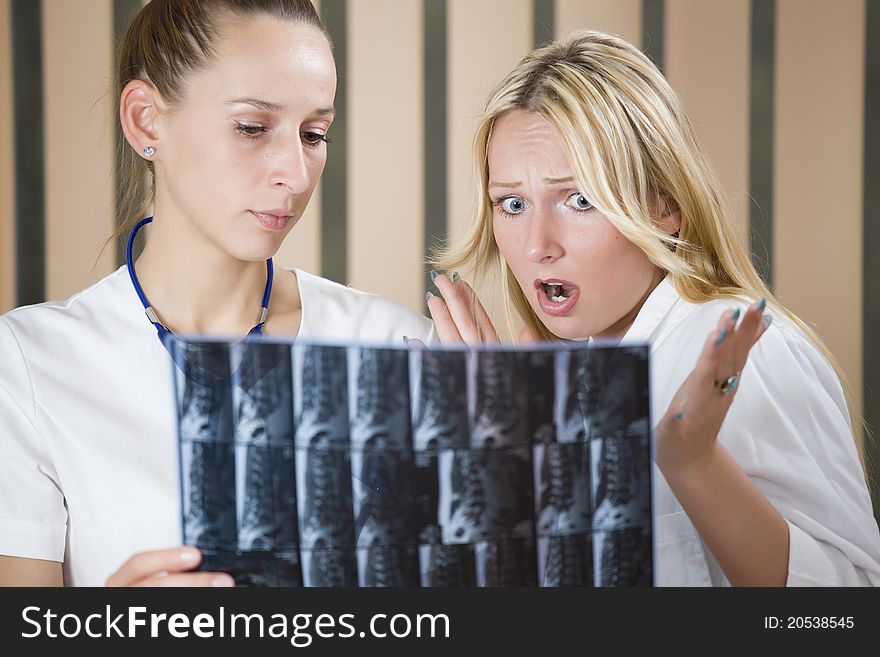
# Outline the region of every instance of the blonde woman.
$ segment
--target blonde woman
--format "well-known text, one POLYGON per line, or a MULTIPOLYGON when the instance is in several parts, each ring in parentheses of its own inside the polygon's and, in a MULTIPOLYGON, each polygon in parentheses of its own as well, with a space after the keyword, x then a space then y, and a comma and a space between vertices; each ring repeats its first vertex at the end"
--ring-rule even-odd
MULTIPOLYGON (((478 207, 467 239, 438 258, 438 268, 499 275, 510 319, 516 314, 525 322, 521 339, 650 341, 652 414, 657 420, 655 452, 658 469, 655 492, 657 583, 668 585, 880 585, 880 540, 854 437, 859 423, 828 352, 816 335, 773 297, 756 272, 677 97, 654 65, 639 50, 617 37, 582 31, 531 53, 492 91, 474 141, 478 207)), ((470 286, 453 273, 435 277, 440 295, 427 300, 440 338, 444 343, 498 341, 498 334, 470 286)))

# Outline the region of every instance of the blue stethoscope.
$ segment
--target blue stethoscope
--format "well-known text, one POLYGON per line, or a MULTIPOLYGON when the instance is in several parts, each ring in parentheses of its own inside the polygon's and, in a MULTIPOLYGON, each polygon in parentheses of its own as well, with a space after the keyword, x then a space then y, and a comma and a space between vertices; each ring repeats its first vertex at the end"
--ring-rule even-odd
MULTIPOLYGON (((173 335, 172 331, 160 322, 138 281, 133 262, 133 245, 137 234, 143 226, 153 221, 154 217, 150 216, 139 221, 132 231, 128 239, 126 253, 126 259, 128 271, 132 284, 144 308, 146 316, 156 329, 161 342, 166 346, 166 337, 173 335)), ((269 302, 273 281, 273 261, 270 257, 266 260, 267 274, 267 280, 261 304, 261 312, 259 322, 248 332, 247 337, 255 335, 262 335, 262 331, 268 315, 269 302)))

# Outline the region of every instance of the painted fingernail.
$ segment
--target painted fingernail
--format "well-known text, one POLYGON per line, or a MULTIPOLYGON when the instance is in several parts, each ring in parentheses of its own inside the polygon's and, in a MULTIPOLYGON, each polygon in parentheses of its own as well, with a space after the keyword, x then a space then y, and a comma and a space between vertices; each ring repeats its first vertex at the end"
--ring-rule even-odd
POLYGON ((454 284, 455 283, 459 282, 461 279, 459 274, 457 271, 453 271, 451 276, 451 280, 454 284))
POLYGON ((228 575, 219 575, 219 576, 212 578, 212 587, 234 587, 234 582, 233 578, 228 575))
POLYGON ((772 315, 768 314, 764 314, 766 315, 762 316, 762 321, 765 328, 765 331, 771 325, 772 321, 772 315))
POLYGON ((435 283, 436 279, 436 278, 439 274, 438 272, 434 270, 430 270, 429 273, 432 283, 435 283))
POLYGON ((740 315, 740 310, 738 307, 734 312, 731 317, 731 321, 737 321, 740 315))
POLYGON ((766 300, 765 298, 761 298, 760 302, 758 304, 758 310, 759 312, 763 312, 766 306, 766 300))
POLYGON ((427 304, 430 300, 430 299, 434 297, 433 293, 431 291, 427 291, 425 295, 425 301, 427 304))
POLYGON ((721 345, 721 344, 727 336, 728 332, 726 328, 724 329, 723 329, 720 335, 716 341, 715 344, 716 347, 721 345))
POLYGON ((403 342, 408 345, 410 338, 409 337, 404 335, 402 338, 403 342))
POLYGON ((196 563, 199 559, 199 550, 191 548, 188 548, 181 551, 179 555, 179 558, 182 563, 188 564, 192 564, 196 563))

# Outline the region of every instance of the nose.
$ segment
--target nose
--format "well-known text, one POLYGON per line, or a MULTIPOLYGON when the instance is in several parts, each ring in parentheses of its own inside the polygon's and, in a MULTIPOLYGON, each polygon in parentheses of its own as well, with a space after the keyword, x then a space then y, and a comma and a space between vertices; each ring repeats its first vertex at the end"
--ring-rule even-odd
POLYGON ((275 188, 280 188, 289 193, 301 193, 307 190, 311 184, 307 157, 301 142, 298 138, 293 145, 286 143, 272 159, 272 165, 270 177, 270 185, 275 188))
POLYGON ((555 221, 552 213, 535 208, 531 219, 528 223, 528 231, 526 239, 526 251, 530 261, 537 264, 546 264, 554 262, 563 256, 565 251, 557 233, 560 229, 559 222, 555 221))

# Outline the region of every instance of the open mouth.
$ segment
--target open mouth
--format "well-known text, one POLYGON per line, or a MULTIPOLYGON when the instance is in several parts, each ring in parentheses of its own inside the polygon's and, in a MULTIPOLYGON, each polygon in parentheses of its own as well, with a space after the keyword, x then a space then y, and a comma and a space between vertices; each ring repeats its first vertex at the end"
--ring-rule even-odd
POLYGON ((568 299, 572 297, 577 290, 575 286, 570 286, 558 281, 543 281, 540 285, 545 295, 551 302, 558 303, 563 303, 568 299))
POLYGON ((537 279, 534 283, 536 289, 537 301, 543 312, 549 315, 558 317, 567 316, 575 307, 580 297, 580 291, 579 287, 567 281, 558 279, 537 279))

